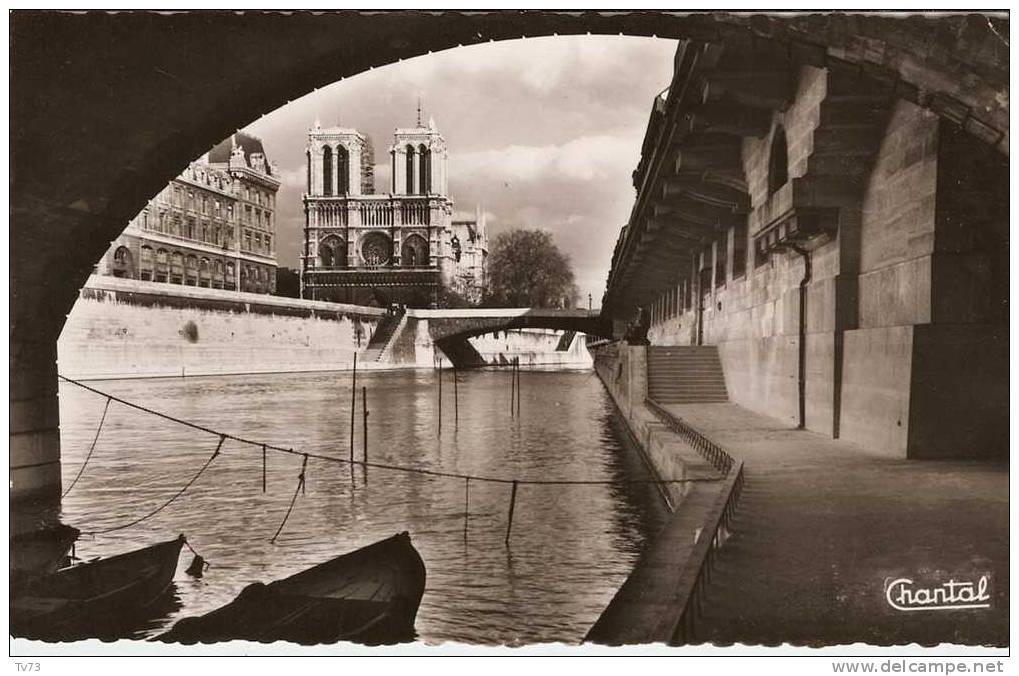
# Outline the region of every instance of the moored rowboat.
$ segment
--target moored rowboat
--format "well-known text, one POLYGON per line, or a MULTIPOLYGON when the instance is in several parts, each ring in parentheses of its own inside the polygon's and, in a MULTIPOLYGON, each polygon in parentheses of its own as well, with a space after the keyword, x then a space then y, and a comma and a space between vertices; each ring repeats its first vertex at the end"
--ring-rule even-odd
POLYGON ((78 563, 11 587, 11 632, 17 636, 63 640, 103 635, 106 627, 134 617, 166 596, 172 584, 184 538, 181 534, 176 539, 122 554, 78 563))
POLYGON ((245 640, 268 642, 281 640, 309 644, 349 641, 371 644, 394 643, 413 639, 416 614, 424 590, 426 573, 424 562, 404 532, 269 584, 256 583, 248 586, 229 604, 202 616, 182 619, 156 640, 185 643, 245 640))

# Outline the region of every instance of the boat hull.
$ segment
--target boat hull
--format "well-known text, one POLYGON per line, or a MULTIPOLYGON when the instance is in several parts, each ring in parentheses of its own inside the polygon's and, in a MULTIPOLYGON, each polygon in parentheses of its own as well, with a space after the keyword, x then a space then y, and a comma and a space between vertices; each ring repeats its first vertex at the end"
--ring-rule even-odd
POLYGON ((145 618, 146 611, 164 600, 171 588, 184 538, 180 538, 123 554, 70 566, 22 585, 11 586, 11 630, 13 635, 46 640, 70 640, 79 638, 116 636, 121 628, 145 618))
POLYGON ((413 640, 415 618, 425 586, 425 566, 406 532, 267 585, 258 583, 248 586, 229 604, 200 617, 182 619, 158 640, 191 644, 235 640, 247 640, 263 642, 288 641, 304 644, 317 644, 349 641, 367 644, 387 644, 413 640))

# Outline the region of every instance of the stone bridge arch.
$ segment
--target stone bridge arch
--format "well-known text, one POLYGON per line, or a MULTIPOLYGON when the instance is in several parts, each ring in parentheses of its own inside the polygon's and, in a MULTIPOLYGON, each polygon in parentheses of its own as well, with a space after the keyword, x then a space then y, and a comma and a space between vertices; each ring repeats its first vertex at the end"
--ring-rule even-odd
POLYGON ((12 116, 11 359, 11 475, 13 496, 59 493, 59 440, 55 345, 65 319, 93 265, 128 222, 186 164, 238 128, 320 86, 392 62, 458 46, 536 36, 582 34, 650 36, 732 44, 765 40, 781 44, 797 63, 855 68, 902 96, 931 108, 1008 154, 1008 100, 999 94, 1008 83, 1008 20, 977 15, 930 18, 825 14, 787 16, 649 12, 616 13, 507 11, 466 13, 240 13, 227 11, 178 14, 24 11, 11 15, 12 116))

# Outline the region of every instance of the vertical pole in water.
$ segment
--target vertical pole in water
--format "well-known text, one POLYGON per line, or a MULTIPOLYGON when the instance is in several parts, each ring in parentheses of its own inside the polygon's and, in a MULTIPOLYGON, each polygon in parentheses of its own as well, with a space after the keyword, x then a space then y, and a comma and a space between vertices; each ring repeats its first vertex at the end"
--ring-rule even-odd
POLYGON ((519 365, 520 359, 518 356, 516 360, 516 408, 518 420, 521 416, 520 399, 521 386, 520 377, 520 370, 519 365))
POLYGON ((265 493, 266 491, 266 445, 262 443, 262 492, 265 493))
POLYGON ((469 503, 469 486, 470 478, 465 476, 465 493, 464 529, 463 531, 465 541, 468 535, 469 503))
POLYGON ((454 366, 452 371, 453 375, 454 387, 454 398, 455 420, 455 429, 458 429, 458 372, 455 366, 454 366))
POLYGON ((515 399, 515 387, 516 383, 515 378, 515 361, 510 363, 511 369, 511 389, 510 406, 511 418, 514 417, 515 411, 514 405, 515 399))
POLYGON ((350 428, 350 447, 349 455, 351 474, 351 480, 353 485, 354 479, 354 443, 355 423, 356 401, 356 383, 357 361, 357 354, 355 351, 353 360, 352 381, 351 421, 350 428))
POLYGON ((369 412, 367 406, 366 391, 366 387, 362 385, 362 402, 363 424, 363 471, 365 484, 367 481, 368 444, 368 427, 367 427, 369 412))
POLYGON ((438 370, 438 408, 437 427, 438 435, 441 436, 442 418, 442 366, 440 360, 438 370))
POLYGON ((367 423, 369 414, 367 406, 366 393, 366 387, 362 385, 362 402, 363 424, 363 461, 367 463, 368 457, 368 444, 367 423))
POLYGON ((509 510, 507 528, 505 538, 505 544, 508 545, 512 526, 518 484, 517 480, 512 481, 511 500, 509 510))

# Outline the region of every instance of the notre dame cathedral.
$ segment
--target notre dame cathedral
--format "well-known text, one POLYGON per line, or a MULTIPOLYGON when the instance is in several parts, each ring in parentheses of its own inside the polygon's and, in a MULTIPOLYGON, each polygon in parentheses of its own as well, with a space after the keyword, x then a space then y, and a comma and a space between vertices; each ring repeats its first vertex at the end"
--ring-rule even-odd
POLYGON ((453 220, 454 206, 448 192, 446 142, 431 119, 426 127, 421 122, 419 109, 416 127, 396 129, 390 150, 391 181, 387 192, 376 193, 372 139, 354 129, 338 127, 322 128, 318 123, 309 131, 307 153, 307 190, 304 199, 306 217, 301 265, 302 298, 362 304, 402 303, 416 308, 448 303, 451 291, 473 304, 483 296, 486 278, 487 234, 482 213, 470 220, 453 220))

